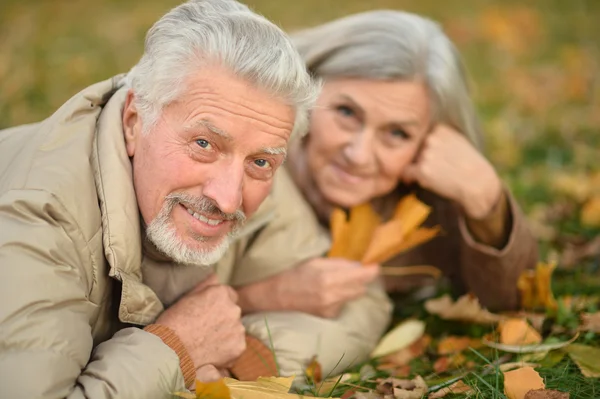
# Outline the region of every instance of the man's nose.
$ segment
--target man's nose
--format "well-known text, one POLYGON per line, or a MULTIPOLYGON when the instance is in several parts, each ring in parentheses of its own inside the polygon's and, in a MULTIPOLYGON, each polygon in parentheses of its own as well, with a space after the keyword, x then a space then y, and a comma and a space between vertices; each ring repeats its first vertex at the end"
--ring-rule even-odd
POLYGON ((232 161, 227 163, 223 162, 214 164, 214 170, 211 177, 208 179, 203 188, 203 195, 213 200, 220 210, 226 213, 234 213, 242 206, 242 197, 244 174, 244 167, 243 162, 232 161))

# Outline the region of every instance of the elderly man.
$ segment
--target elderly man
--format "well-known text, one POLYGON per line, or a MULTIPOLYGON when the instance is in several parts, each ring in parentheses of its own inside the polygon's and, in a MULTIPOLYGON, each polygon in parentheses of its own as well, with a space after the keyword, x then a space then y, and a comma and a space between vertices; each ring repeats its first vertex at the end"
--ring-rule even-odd
MULTIPOLYGON (((232 0, 195 0, 175 8, 158 21, 148 33, 143 57, 129 74, 95 84, 77 94, 44 122, 0 131, 0 397, 18 398, 159 398, 189 387, 195 377, 212 378, 217 369, 229 368, 245 349, 245 334, 234 289, 218 283, 208 267, 221 259, 235 235, 240 236, 219 273, 223 281, 235 279, 236 259, 249 253, 257 231, 270 229, 273 237, 286 221, 266 225, 283 211, 271 208, 265 198, 277 191, 289 197, 293 216, 306 209, 292 186, 285 178, 272 189, 274 174, 284 160, 289 138, 304 128, 307 112, 318 91, 286 36, 279 28, 232 0), (178 276, 185 281, 167 280, 178 276)), ((324 252, 328 243, 312 223, 295 232, 298 246, 288 246, 282 268, 324 252)), ((260 269, 237 279, 251 281, 266 273, 260 269)))

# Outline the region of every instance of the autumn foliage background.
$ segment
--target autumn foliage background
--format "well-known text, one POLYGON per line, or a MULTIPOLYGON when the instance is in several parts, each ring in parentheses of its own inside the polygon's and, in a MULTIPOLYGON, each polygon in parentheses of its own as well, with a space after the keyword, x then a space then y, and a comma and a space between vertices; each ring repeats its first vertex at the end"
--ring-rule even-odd
MULTIPOLYGON (((600 150, 600 2, 593 0, 535 0, 523 1, 473 0, 325 0, 247 0, 254 9, 290 31, 354 12, 377 8, 399 9, 420 13, 438 20, 463 54, 472 78, 474 97, 484 122, 487 153, 523 205, 542 244, 542 255, 556 249, 562 257, 561 266, 591 272, 598 271, 600 244, 600 150)), ((71 96, 89 84, 128 70, 141 55, 144 34, 154 21, 180 0, 103 0, 1 0, 0 10, 0 128, 42 120, 71 96)))
MULTIPOLYGON (((559 260, 552 287, 556 297, 600 294, 600 1, 596 0, 369 0, 246 0, 250 6, 289 31, 316 24, 351 13, 378 8, 399 9, 423 14, 439 21, 461 52, 471 75, 474 98, 484 124, 487 154, 522 205, 539 240, 542 260, 555 256, 559 260)), ((38 121, 48 116, 67 99, 88 85, 129 69, 140 58, 145 33, 152 23, 181 0, 0 0, 0 128, 38 121)), ((584 387, 573 397, 595 397, 597 384, 574 378, 572 387, 584 387)), ((564 387, 565 376, 557 373, 552 380, 549 367, 545 375, 553 385, 564 387)), ((558 312, 557 324, 568 325, 570 314, 558 312)), ((587 341, 598 343, 591 335, 587 341)), ((577 374, 576 367, 569 372, 577 374)))
MULTIPOLYGON (((540 241, 542 259, 555 252, 560 258, 559 269, 568 270, 559 291, 592 290, 600 285, 600 105, 600 0, 507 0, 247 0, 250 6, 289 31, 316 24, 351 13, 378 8, 398 9, 424 14, 440 22, 462 53, 471 76, 474 97, 484 123, 487 154, 523 206, 540 241)), ((1 0, 0 8, 0 128, 37 121, 47 117, 68 98, 88 85, 129 69, 141 55, 144 35, 152 23, 181 0, 27 0, 1 0)))

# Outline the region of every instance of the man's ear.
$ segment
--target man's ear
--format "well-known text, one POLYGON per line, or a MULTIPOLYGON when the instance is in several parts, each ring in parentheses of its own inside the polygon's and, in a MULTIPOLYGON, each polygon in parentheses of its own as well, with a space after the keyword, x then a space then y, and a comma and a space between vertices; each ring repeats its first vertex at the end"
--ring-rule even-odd
POLYGON ((134 101, 135 96, 132 89, 128 91, 123 111, 122 120, 123 130, 127 153, 129 157, 133 157, 135 153, 137 143, 142 131, 142 122, 134 101))

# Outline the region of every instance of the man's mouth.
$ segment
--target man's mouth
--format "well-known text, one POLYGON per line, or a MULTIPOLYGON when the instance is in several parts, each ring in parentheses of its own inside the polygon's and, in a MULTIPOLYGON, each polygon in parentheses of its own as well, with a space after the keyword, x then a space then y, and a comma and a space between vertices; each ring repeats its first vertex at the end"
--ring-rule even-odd
POLYGON ((197 212, 190 208, 188 208, 184 205, 182 204, 189 214, 198 220, 212 226, 216 226, 224 222, 224 219, 212 219, 205 216, 197 212))

